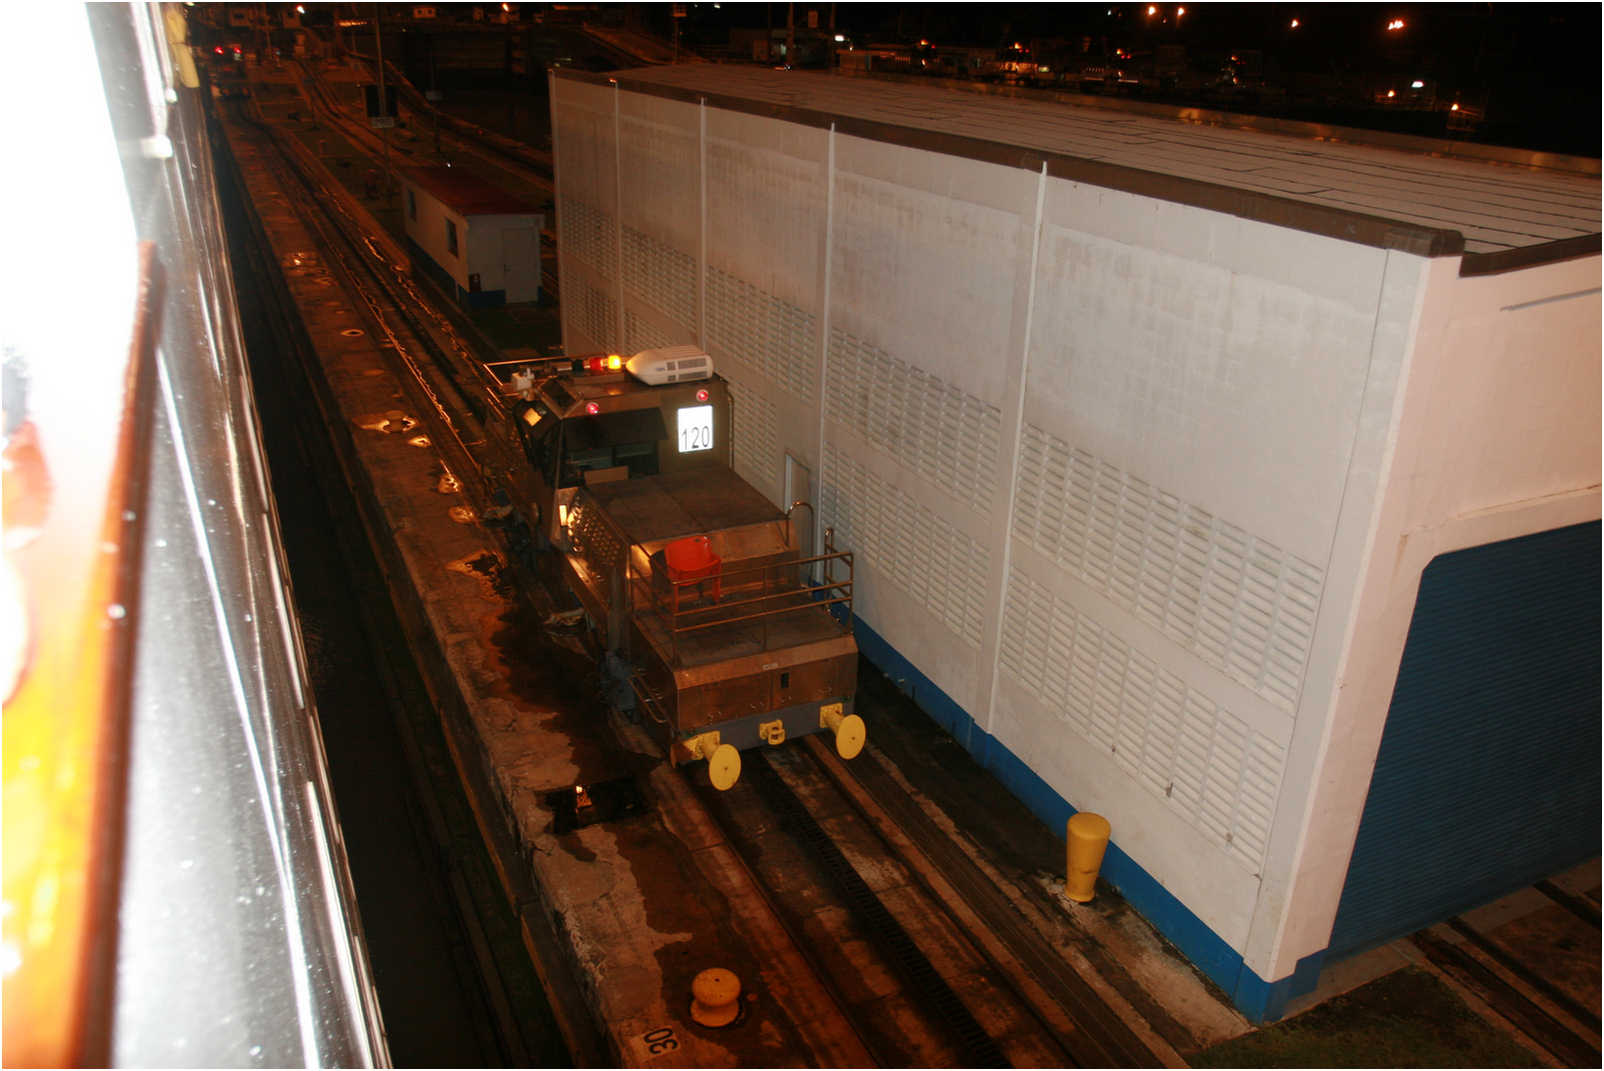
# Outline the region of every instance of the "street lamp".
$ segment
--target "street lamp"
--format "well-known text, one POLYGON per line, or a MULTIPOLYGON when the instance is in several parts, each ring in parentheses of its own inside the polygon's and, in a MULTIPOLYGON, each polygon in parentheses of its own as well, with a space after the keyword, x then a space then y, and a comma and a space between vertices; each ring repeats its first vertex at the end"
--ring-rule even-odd
POLYGON ((1293 18, 1290 23, 1290 29, 1296 29, 1300 27, 1300 20, 1296 18, 1293 18))
POLYGON ((1386 29, 1390 32, 1400 30, 1405 27, 1405 22, 1401 19, 1393 19, 1387 23, 1386 29))

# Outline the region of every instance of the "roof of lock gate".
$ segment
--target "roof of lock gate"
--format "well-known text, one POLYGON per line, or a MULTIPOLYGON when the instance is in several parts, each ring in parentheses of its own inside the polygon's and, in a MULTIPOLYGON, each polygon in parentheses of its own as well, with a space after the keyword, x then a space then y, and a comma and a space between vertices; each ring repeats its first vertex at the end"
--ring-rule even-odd
POLYGON ((1434 256, 1464 254, 1463 274, 1497 271, 1600 251, 1600 165, 1598 160, 1136 102, 1017 96, 826 74, 729 66, 697 65, 631 69, 598 76, 565 69, 557 77, 602 84, 820 127, 834 126, 839 133, 1046 172, 1057 176, 1369 244, 1434 256))

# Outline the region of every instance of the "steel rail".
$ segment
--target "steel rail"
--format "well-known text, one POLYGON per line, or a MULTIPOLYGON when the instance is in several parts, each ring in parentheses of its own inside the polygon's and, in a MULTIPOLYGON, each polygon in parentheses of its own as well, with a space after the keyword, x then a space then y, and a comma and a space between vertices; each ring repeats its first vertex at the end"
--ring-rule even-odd
POLYGON ((758 761, 748 763, 748 778, 800 844, 821 864, 835 889, 886 960, 901 977, 915 1000, 938 1029, 946 1031, 966 1067, 1004 1067, 1012 1066, 998 1046, 909 933, 770 764, 763 750, 750 753, 758 761))
POLYGON ((888 847, 915 876, 923 890, 961 930, 972 935, 972 942, 1047 1030, 1053 1009, 1041 1007, 1040 999, 1050 1000, 1077 1029, 1072 1037, 1061 1039, 1071 1058, 1088 1067, 1105 1066, 1129 1067, 1162 1066, 1165 1062, 1118 1015, 1049 943, 969 857, 967 850, 946 833, 865 754, 851 764, 841 762, 820 742, 808 741, 815 762, 871 829, 896 828, 906 839, 906 847, 888 843, 888 847), (932 869, 983 922, 998 947, 993 951, 973 933, 973 924, 957 915, 950 903, 925 875, 932 869), (1030 982, 1041 989, 1041 998, 1024 992, 1030 982), (928 865, 909 856, 916 850, 928 865))

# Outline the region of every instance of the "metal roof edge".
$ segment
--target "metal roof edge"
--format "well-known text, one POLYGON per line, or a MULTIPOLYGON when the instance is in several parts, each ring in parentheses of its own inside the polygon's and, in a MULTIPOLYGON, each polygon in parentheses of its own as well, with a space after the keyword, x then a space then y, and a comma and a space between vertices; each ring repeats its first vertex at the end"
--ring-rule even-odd
POLYGON ((705 103, 709 106, 828 130, 832 123, 839 134, 1037 172, 1046 164, 1049 175, 1213 211, 1345 241, 1428 257, 1461 256, 1466 242, 1457 230, 1427 227, 1363 213, 1306 203, 1290 198, 1053 153, 1027 147, 879 121, 840 116, 811 109, 695 90, 631 78, 625 72, 597 76, 586 73, 580 80, 687 103, 705 103))
POLYGON ((1478 254, 1467 254, 1462 258, 1459 273, 1461 277, 1490 275, 1590 256, 1599 256, 1604 250, 1604 235, 1594 234, 1561 239, 1541 244, 1478 254))

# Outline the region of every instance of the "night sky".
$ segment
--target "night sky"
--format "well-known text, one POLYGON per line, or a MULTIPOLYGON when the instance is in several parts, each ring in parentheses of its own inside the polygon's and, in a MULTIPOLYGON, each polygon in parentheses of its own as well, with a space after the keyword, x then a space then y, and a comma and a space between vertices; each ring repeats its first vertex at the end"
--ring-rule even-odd
MULTIPOLYGON (((1282 113, 1295 117, 1388 127, 1388 117, 1354 113, 1360 87, 1382 85, 1389 79, 1429 81, 1438 94, 1486 110, 1478 140, 1598 157, 1600 141, 1601 6, 1597 4, 1158 4, 1150 17, 1147 4, 914 4, 842 3, 834 6, 837 29, 859 45, 912 43, 924 38, 935 44, 1004 47, 1017 41, 1071 53, 1111 53, 1118 48, 1149 54, 1159 44, 1183 44, 1190 64, 1205 71, 1218 59, 1243 50, 1262 51, 1265 82, 1286 85, 1340 87, 1345 110, 1339 115, 1282 113), (1400 19, 1404 27, 1388 31, 1388 22, 1400 19)), ((787 3, 692 4, 681 27, 687 44, 725 42, 730 27, 785 26, 787 3)), ((648 27, 668 33, 668 4, 640 5, 648 27)), ((806 25, 808 9, 817 10, 820 27, 828 25, 831 4, 794 4, 798 27, 806 25)))

